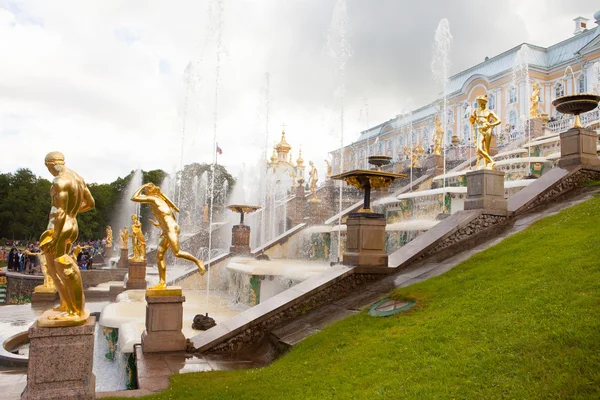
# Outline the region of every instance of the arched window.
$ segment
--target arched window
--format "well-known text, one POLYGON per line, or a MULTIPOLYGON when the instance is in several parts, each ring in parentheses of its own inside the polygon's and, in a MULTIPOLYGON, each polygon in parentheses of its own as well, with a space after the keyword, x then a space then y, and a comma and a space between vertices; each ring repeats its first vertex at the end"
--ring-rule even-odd
POLYGON ((383 154, 384 150, 384 144, 381 140, 378 145, 378 154, 383 154))
POLYGON ((517 101, 517 88, 513 86, 512 85, 509 89, 509 104, 516 103, 517 101))
POLYGON ((447 123, 450 124, 454 123, 454 111, 452 109, 448 109, 447 112, 447 123))
POLYGON ((515 110, 513 110, 509 112, 509 123, 511 126, 511 130, 513 130, 517 128, 518 120, 517 114, 515 110))
POLYGON ((463 130, 463 139, 462 139, 465 144, 470 142, 470 126, 468 125, 464 125, 463 130))
POLYGON ((426 148, 428 148, 429 144, 429 132, 428 128, 424 127, 422 130, 422 136, 421 134, 423 146, 426 148))
POLYGON ((390 140, 386 140, 386 148, 387 150, 391 150, 392 148, 392 141, 390 140))
POLYGON ((493 110, 494 108, 495 110, 495 96, 493 94, 489 94, 488 97, 488 108, 493 110))
POLYGON ((555 97, 556 98, 561 97, 565 95, 564 85, 560 82, 556 84, 554 89, 555 97))
POLYGON ((585 93, 586 89, 586 83, 585 76, 583 76, 578 79, 578 92, 581 93, 585 93))

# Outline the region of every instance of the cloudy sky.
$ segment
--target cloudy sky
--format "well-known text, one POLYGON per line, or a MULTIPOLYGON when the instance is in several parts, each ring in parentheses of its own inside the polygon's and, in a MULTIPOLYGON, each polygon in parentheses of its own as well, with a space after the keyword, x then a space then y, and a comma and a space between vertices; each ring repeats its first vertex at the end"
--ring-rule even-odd
MULTIPOLYGON (((66 153, 67 163, 89 182, 109 182, 137 168, 173 171, 182 163, 211 162, 214 133, 224 154, 218 158, 234 175, 253 173, 265 146, 278 141, 283 123, 295 157, 301 145, 305 161, 314 160, 321 169, 328 152, 340 145, 339 59, 328 52, 328 37, 336 38, 336 29, 331 28, 337 0, 236 0, 184 1, 112 0, 94 1, 0 0, 0 160, 0 173, 28 167, 40 176, 50 177, 43 165, 44 154, 55 149, 66 153), (217 97, 214 89, 219 71, 217 97)), ((572 36, 574 28, 573 18, 581 15, 590 19, 600 7, 595 1, 516 0, 488 2, 460 0, 453 1, 347 0, 348 42, 353 52, 346 64, 344 102, 344 144, 357 140, 359 131, 389 119, 411 107, 418 107, 434 99, 441 88, 433 81, 430 67, 435 30, 441 18, 448 18, 454 39, 451 56, 453 74, 524 42, 547 46, 572 36)))

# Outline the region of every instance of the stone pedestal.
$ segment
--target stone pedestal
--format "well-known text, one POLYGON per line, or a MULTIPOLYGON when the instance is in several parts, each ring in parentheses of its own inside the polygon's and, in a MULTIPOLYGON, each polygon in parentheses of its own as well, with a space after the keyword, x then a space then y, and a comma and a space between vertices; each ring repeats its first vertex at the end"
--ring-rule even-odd
POLYGON ((343 256, 343 261, 344 265, 375 267, 388 267, 388 258, 385 247, 385 242, 386 234, 385 230, 386 222, 384 214, 374 213, 353 213, 349 215, 346 223, 347 227, 347 236, 346 249, 343 256))
POLYGON ((125 286, 127 290, 138 289, 146 289, 147 284, 146 281, 146 270, 147 264, 146 260, 137 261, 130 259, 128 262, 128 278, 125 286))
POLYGON ((56 289, 50 290, 39 291, 37 289, 32 293, 31 300, 33 304, 38 303, 53 303, 59 299, 58 293, 56 289))
POLYGON ((320 224, 324 222, 325 218, 323 216, 323 202, 319 199, 316 200, 312 199, 308 201, 309 209, 309 223, 312 225, 320 224))
POLYGON ((232 228, 232 244, 230 248, 230 252, 234 255, 248 255, 251 253, 250 242, 250 236, 251 230, 249 226, 240 224, 241 225, 234 225, 232 228))
POLYGON ((525 130, 525 135, 531 134, 531 139, 536 138, 544 135, 545 132, 543 123, 542 119, 538 118, 528 119, 527 124, 528 124, 525 130))
POLYGON ((442 175, 444 171, 444 159, 443 155, 435 155, 435 154, 430 157, 432 157, 433 165, 432 164, 433 170, 433 176, 435 176, 442 175))
POLYGON ((95 377, 92 372, 94 343, 95 317, 89 317, 85 325, 70 327, 57 327, 41 328, 37 321, 29 330, 30 346, 27 379, 27 385, 20 399, 31 400, 66 400, 95 399, 95 377))
POLYGON ((504 196, 504 172, 495 170, 482 169, 480 170, 470 171, 466 173, 467 187, 467 198, 464 205, 465 210, 483 209, 487 212, 491 212, 495 214, 506 214, 507 210, 507 202, 504 196))
POLYGON ((600 166, 600 160, 597 154, 598 137, 595 131, 579 128, 573 128, 560 134, 561 146, 561 157, 558 164, 561 168, 576 166, 580 165, 589 166, 600 166))
POLYGON ((168 288, 165 290, 146 290, 146 297, 147 304, 146 311, 146 328, 141 337, 142 351, 145 353, 183 351, 186 349, 186 339, 182 332, 183 308, 183 303, 186 299, 182 294, 181 288, 168 288))
POLYGON ((128 257, 129 259, 128 253, 128 249, 126 248, 121 248, 120 251, 120 257, 118 263, 118 268, 128 268, 128 257))

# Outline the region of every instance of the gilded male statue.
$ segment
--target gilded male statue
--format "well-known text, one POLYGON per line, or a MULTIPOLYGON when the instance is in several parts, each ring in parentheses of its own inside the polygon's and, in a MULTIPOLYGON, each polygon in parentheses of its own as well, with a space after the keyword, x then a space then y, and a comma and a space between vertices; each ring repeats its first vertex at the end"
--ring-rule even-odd
POLYGON ((111 226, 107 226, 106 229, 106 248, 110 250, 111 248, 112 250, 113 242, 113 234, 111 226))
POLYGON ((120 231, 119 240, 120 243, 119 244, 121 249, 128 249, 129 234, 128 229, 129 228, 125 227, 120 231))
POLYGON ((532 95, 530 98, 531 105, 530 108, 530 118, 539 118, 539 114, 538 109, 540 98, 539 93, 540 95, 540 89, 539 85, 536 81, 533 85, 532 89, 533 89, 532 95))
POLYGON ((133 214, 132 217, 131 233, 129 236, 131 237, 133 250, 133 261, 141 261, 145 260, 146 254, 146 241, 142 231, 142 225, 138 218, 137 214, 133 214))
POLYGON ((170 247, 175 257, 185 259, 196 264, 201 274, 206 272, 203 262, 197 259, 189 253, 181 250, 179 238, 180 228, 176 221, 175 212, 179 212, 179 210, 170 199, 163 194, 160 188, 152 183, 147 183, 138 189, 130 199, 135 202, 144 203, 149 205, 152 213, 157 221, 149 220, 155 226, 161 228, 162 232, 160 236, 156 257, 159 276, 159 283, 148 289, 155 290, 166 289, 166 264, 164 257, 167 250, 170 247))
POLYGON ((480 135, 479 139, 476 144, 477 164, 479 164, 482 158, 484 162, 483 168, 494 169, 494 162, 489 154, 493 132, 492 133, 493 128, 501 123, 501 121, 495 113, 487 108, 487 95, 481 95, 476 98, 478 106, 473 112, 469 119, 469 121, 473 128, 477 128, 480 135))
POLYGON ((40 245, 45 257, 48 271, 60 296, 60 306, 53 310, 59 313, 48 316, 49 320, 55 321, 55 325, 77 325, 84 324, 90 314, 85 311, 85 299, 80 272, 76 262, 70 255, 72 244, 78 238, 78 231, 77 214, 95 208, 95 202, 83 179, 75 172, 66 167, 64 155, 59 152, 52 152, 47 154, 45 161, 46 166, 51 174, 55 177, 50 190, 52 206, 47 229, 40 238, 40 245))

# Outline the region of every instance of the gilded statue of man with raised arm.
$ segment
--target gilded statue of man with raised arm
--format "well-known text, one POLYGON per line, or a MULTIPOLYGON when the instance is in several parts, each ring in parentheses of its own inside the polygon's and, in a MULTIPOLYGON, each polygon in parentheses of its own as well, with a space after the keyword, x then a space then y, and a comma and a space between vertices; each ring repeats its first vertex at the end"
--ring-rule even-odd
POLYGON ((76 262, 70 255, 72 244, 78 238, 78 231, 77 214, 95 208, 95 202, 83 179, 75 172, 66 167, 64 156, 61 152, 50 152, 45 159, 45 163, 50 173, 55 177, 50 190, 52 205, 47 229, 40 238, 40 245, 45 257, 47 265, 47 270, 53 281, 60 297, 60 306, 54 309, 50 315, 44 314, 38 319, 40 326, 71 326, 84 324, 89 316, 89 312, 85 310, 85 299, 80 272, 76 262))
POLYGON ((488 102, 487 95, 481 95, 476 98, 479 107, 475 109, 469 119, 469 121, 473 128, 477 128, 480 135, 479 139, 476 142, 476 152, 478 165, 483 158, 484 164, 481 168, 485 168, 494 169, 494 162, 491 157, 490 151, 492 136, 492 129, 502 122, 494 112, 486 108, 488 102))
POLYGON ((152 213, 157 221, 150 220, 154 226, 161 228, 162 232, 159 241, 156 258, 159 277, 159 283, 153 287, 149 288, 151 290, 161 290, 167 288, 166 281, 166 264, 164 257, 167 250, 170 247, 175 257, 185 259, 196 264, 201 274, 206 272, 203 262, 197 259, 189 253, 181 250, 179 238, 180 228, 176 221, 175 212, 179 212, 179 210, 170 199, 163 194, 160 188, 152 183, 147 183, 138 189, 130 199, 135 202, 144 203, 149 205, 152 213))

